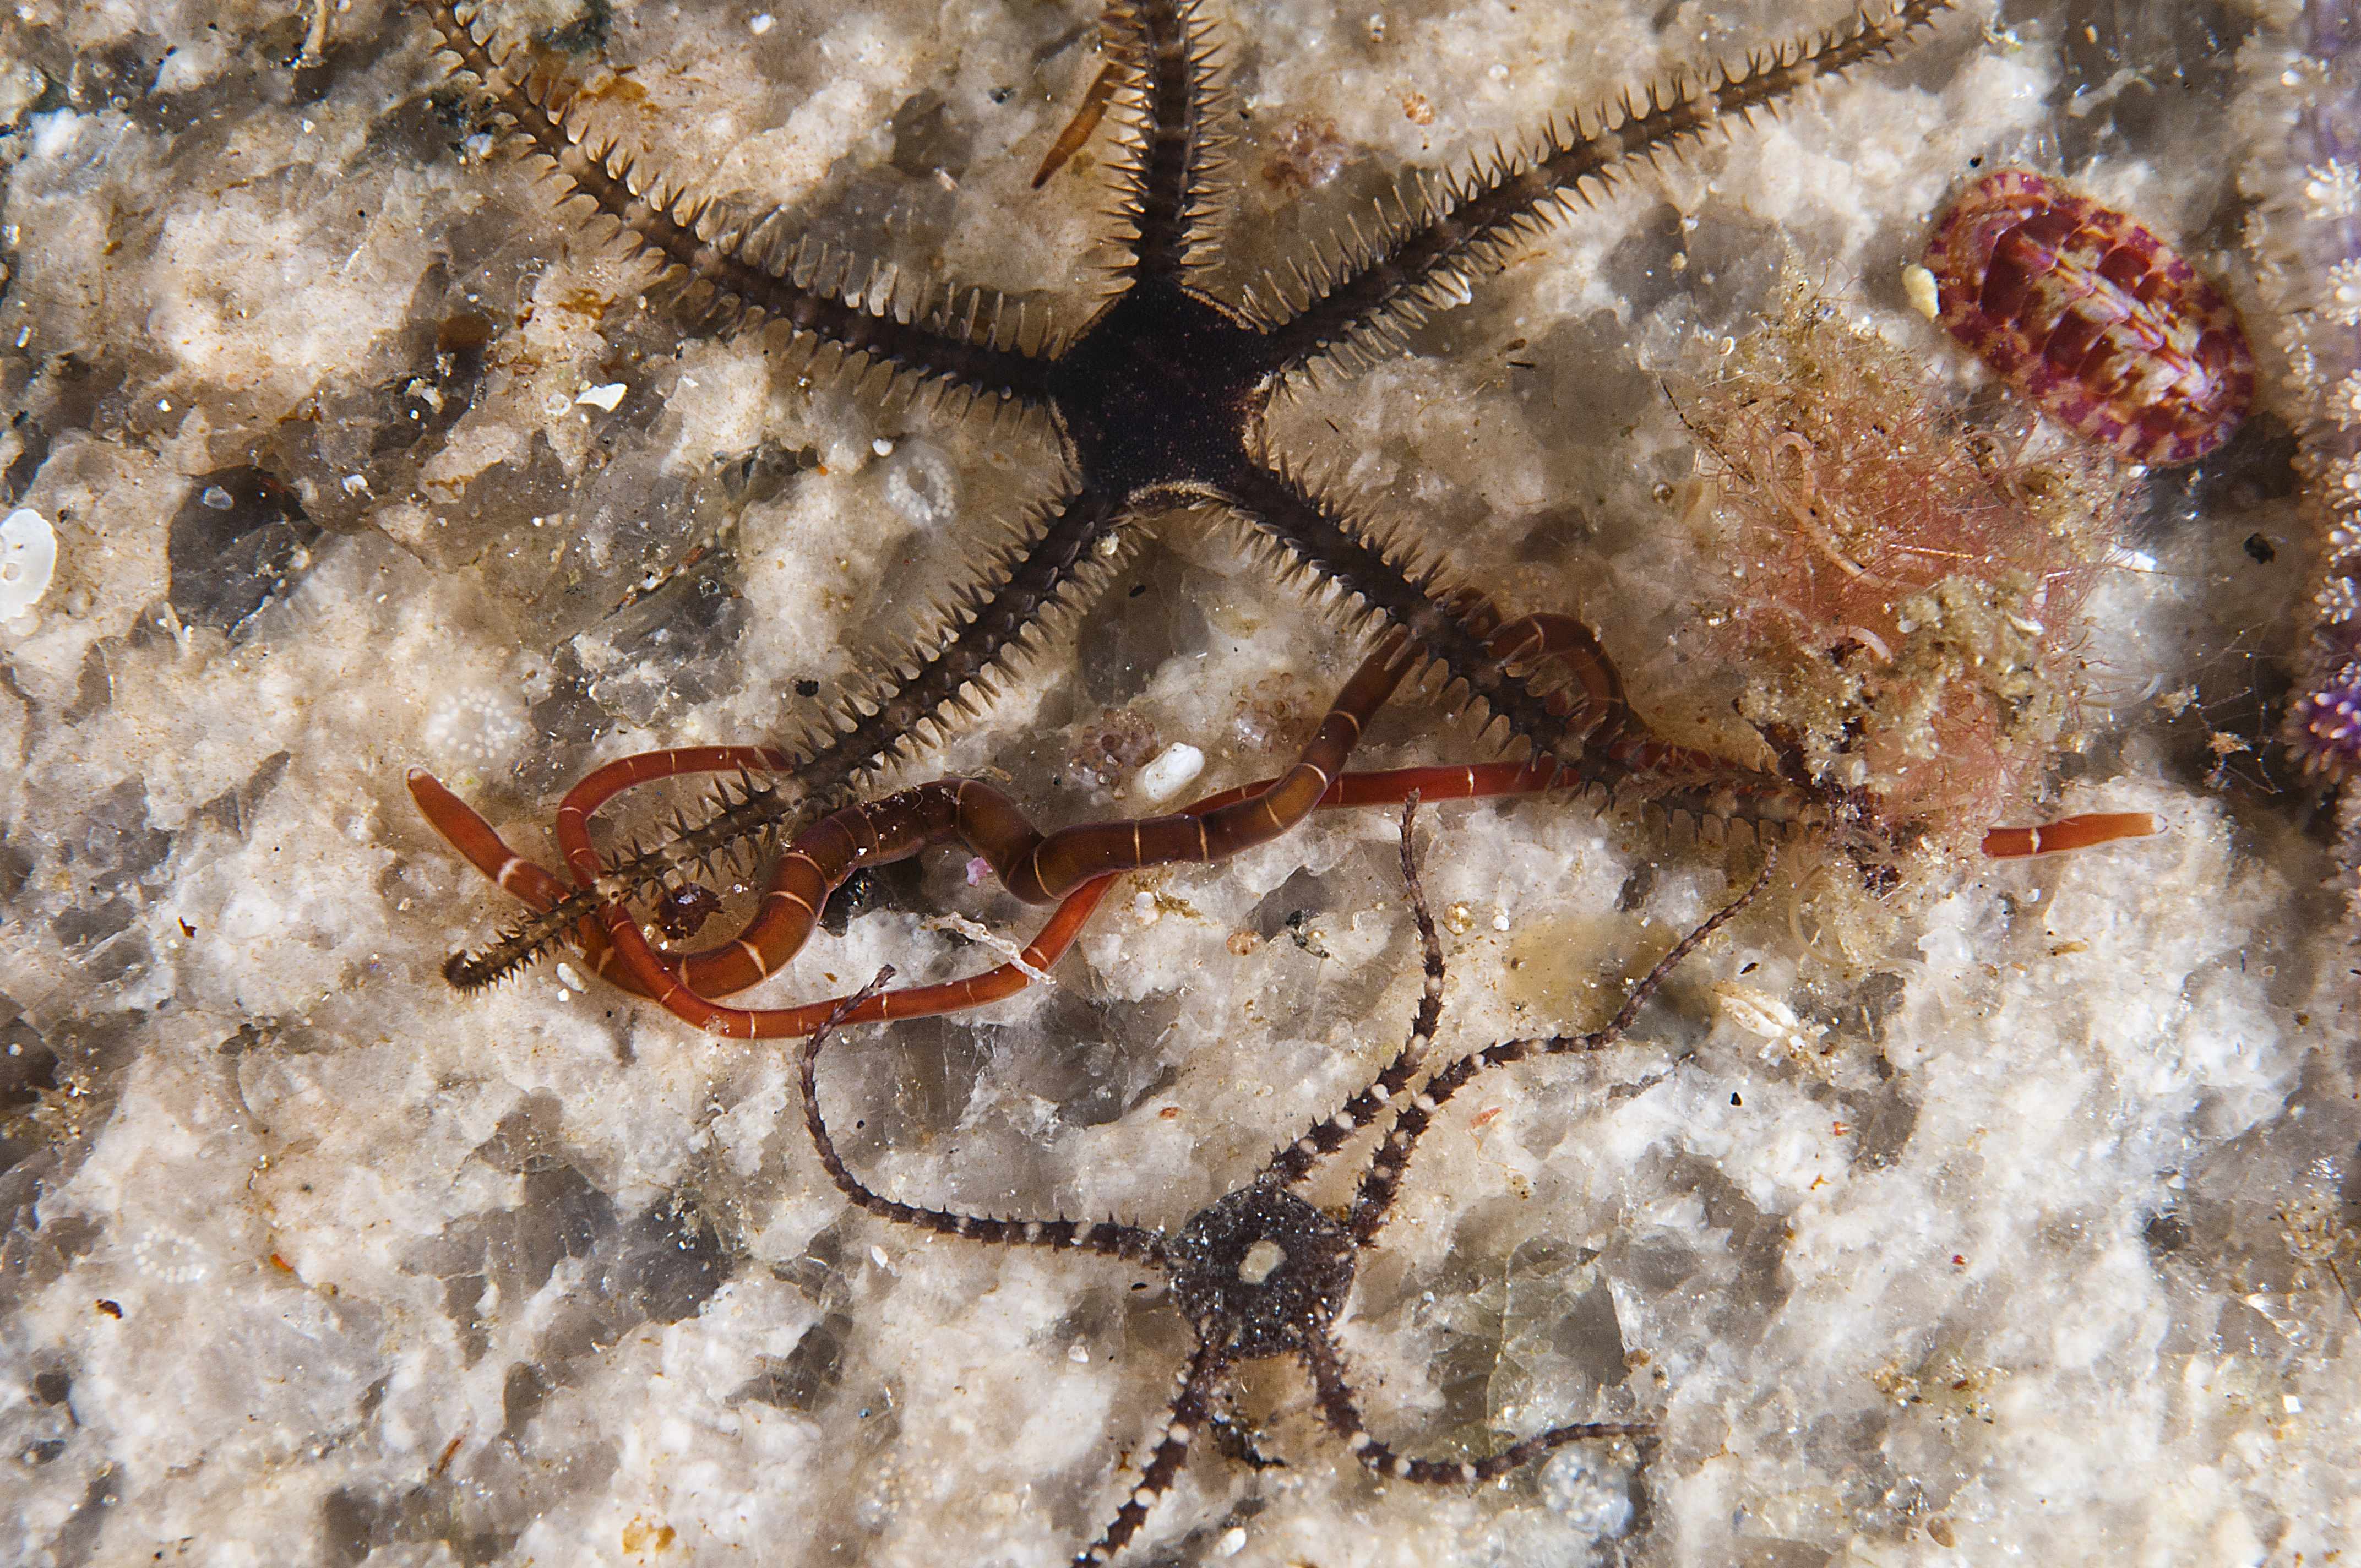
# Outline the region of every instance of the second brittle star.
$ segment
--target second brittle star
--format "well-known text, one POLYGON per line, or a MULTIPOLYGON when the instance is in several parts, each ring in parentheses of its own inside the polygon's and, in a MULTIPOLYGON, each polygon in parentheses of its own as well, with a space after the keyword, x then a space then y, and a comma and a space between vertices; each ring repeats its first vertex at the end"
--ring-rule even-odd
POLYGON ((1111 1220, 1091 1223, 975 1215, 909 1204, 873 1190, 845 1165, 818 1103, 817 1061, 841 1023, 893 975, 890 968, 838 1008, 801 1051, 801 1085, 807 1126, 821 1164, 840 1191, 864 1212, 892 1223, 982 1244, 1093 1253, 1162 1271, 1197 1341, 1162 1427, 1138 1452, 1137 1481, 1097 1541, 1075 1559, 1076 1568, 1090 1568, 1124 1551, 1179 1476, 1196 1434, 1213 1420, 1216 1390, 1246 1363, 1283 1356, 1298 1359, 1310 1376, 1320 1417, 1356 1458, 1378 1476, 1421 1485, 1466 1486, 1499 1478, 1569 1442, 1654 1435, 1651 1421, 1578 1422, 1552 1427, 1481 1459, 1436 1461, 1399 1454, 1366 1428, 1333 1327, 1353 1287, 1358 1255, 1378 1243, 1421 1138, 1445 1104, 1481 1072, 1541 1056, 1599 1052, 1618 1044, 1670 973, 1761 893, 1774 869, 1770 856, 1747 889, 1675 945, 1634 987, 1608 1025, 1590 1034, 1505 1041, 1426 1071, 1442 1014, 1445 970, 1438 933, 1421 884, 1411 833, 1419 797, 1411 795, 1400 817, 1400 865, 1423 959, 1423 986, 1407 1041, 1374 1080, 1336 1112, 1278 1151, 1250 1181, 1197 1212, 1175 1234, 1111 1220), (1316 1207, 1294 1190, 1319 1163, 1389 1116, 1341 1216, 1316 1207))
POLYGON ((1815 818, 1822 803, 1778 776, 1731 767, 1662 774, 1606 749, 1586 746, 1542 689, 1511 673, 1487 642, 1500 616, 1446 570, 1433 543, 1408 538, 1336 488, 1306 480, 1268 447, 1266 411, 1299 380, 1359 368, 1492 273, 1548 223, 1604 194, 1632 161, 1657 159, 1900 46, 1948 7, 1949 0, 1880 2, 1830 29, 1653 84, 1601 110, 1553 121, 1521 144, 1389 203, 1289 269, 1224 299, 1205 286, 1213 241, 1201 222, 1224 145, 1213 29, 1194 5, 1151 0, 1115 8, 1106 22, 1110 56, 1121 70, 1115 170, 1123 253, 1106 302, 1071 339, 1052 342, 983 289, 906 290, 895 277, 795 233, 780 213, 731 214, 598 133, 574 84, 526 52, 500 47, 449 3, 420 0, 434 28, 528 155, 548 160, 563 201, 586 202, 712 324, 781 323, 800 353, 886 370, 906 392, 964 407, 983 402, 1047 424, 1065 459, 1060 489, 1001 543, 983 576, 953 590, 938 624, 783 753, 788 763, 665 841, 604 868, 478 953, 455 955, 445 972, 466 990, 513 974, 605 905, 653 899, 690 868, 763 844, 958 723, 1054 614, 1100 592, 1126 522, 1157 510, 1202 510, 1238 519, 1290 577, 1307 577, 1397 631, 1515 740, 1563 767, 1565 783, 1635 797, 1700 820, 1785 824, 1815 818))

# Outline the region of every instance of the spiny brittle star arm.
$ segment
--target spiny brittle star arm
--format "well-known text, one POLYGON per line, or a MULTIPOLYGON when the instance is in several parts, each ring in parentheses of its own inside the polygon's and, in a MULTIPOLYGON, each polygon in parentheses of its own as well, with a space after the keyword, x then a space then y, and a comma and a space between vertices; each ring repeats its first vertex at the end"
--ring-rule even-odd
POLYGON ((1013 399, 1033 409, 1046 408, 1045 362, 1021 351, 1015 341, 1022 333, 1003 330, 996 298, 990 320, 980 320, 984 294, 972 291, 961 311, 912 305, 908 321, 851 302, 867 287, 850 256, 813 257, 801 243, 786 244, 776 213, 721 225, 709 239, 699 233, 713 212, 710 201, 638 171, 636 156, 606 137, 593 138, 570 82, 533 69, 509 70, 520 51, 478 38, 472 13, 465 19, 447 0, 416 0, 460 68, 481 81, 485 95, 539 154, 553 161, 568 200, 580 196, 613 221, 628 243, 670 274, 707 286, 744 311, 786 323, 797 332, 918 378, 940 390, 1013 399))
POLYGON ((1136 278, 1179 277, 1193 263, 1202 263, 1206 243, 1195 236, 1199 204, 1192 194, 1201 189, 1208 159, 1222 145, 1208 125, 1213 103, 1213 46, 1194 5, 1174 5, 1171 0, 1141 0, 1112 10, 1105 20, 1111 52, 1132 71, 1143 100, 1137 134, 1142 140, 1136 155, 1118 165, 1119 206, 1135 231, 1127 244, 1133 258, 1124 271, 1136 278))
POLYGON ((1743 70, 1721 67, 1718 84, 1679 78, 1650 93, 1644 110, 1626 95, 1619 111, 1599 115, 1587 134, 1580 124, 1553 128, 1532 152, 1497 157, 1450 181, 1422 214, 1398 220, 1380 214, 1389 236, 1348 245, 1331 282, 1270 334, 1273 357, 1281 372, 1296 370, 1356 338, 1379 342, 1423 321, 1428 310, 1460 298, 1466 285, 1500 269, 1510 249, 1545 225, 1567 202, 1595 198, 1610 185, 1618 170, 1677 148, 1682 141, 1773 107, 1808 84, 1890 53, 1952 5, 1952 0, 1906 0, 1899 7, 1866 7, 1845 25, 1751 59, 1743 70))
MULTIPOLYGON (((1499 618, 1488 601, 1466 589, 1452 591, 1439 565, 1422 566, 1400 544, 1354 521, 1345 504, 1312 491, 1282 468, 1249 465, 1231 478, 1226 497, 1296 569, 1310 571, 1359 598, 1367 611, 1400 628, 1508 731, 1561 766, 1561 785, 1602 789, 1610 796, 1635 798, 1705 821, 1741 820, 1782 828, 1820 816, 1817 802, 1785 779, 1657 742, 1622 698, 1619 681, 1608 702, 1572 704, 1518 667, 1532 659, 1493 642, 1499 618)), ((1610 675, 1612 668, 1593 641, 1588 651, 1610 675)))
POLYGON ((1119 510, 1110 497, 1082 488, 1048 505, 1004 552, 997 577, 972 587, 938 631, 933 651, 886 670, 861 700, 845 699, 829 727, 808 732, 790 750, 795 762, 774 782, 754 780, 705 819, 653 848, 623 857, 605 876, 513 926, 479 951, 453 954, 444 964, 445 978, 460 990, 481 989, 514 973, 554 947, 603 903, 652 897, 676 872, 744 856, 798 823, 816 805, 841 799, 862 778, 906 754, 929 728, 944 728, 950 712, 971 710, 977 696, 987 696, 1007 653, 1024 648, 1047 612, 1095 596, 1109 566, 1103 546, 1113 542, 1119 510))

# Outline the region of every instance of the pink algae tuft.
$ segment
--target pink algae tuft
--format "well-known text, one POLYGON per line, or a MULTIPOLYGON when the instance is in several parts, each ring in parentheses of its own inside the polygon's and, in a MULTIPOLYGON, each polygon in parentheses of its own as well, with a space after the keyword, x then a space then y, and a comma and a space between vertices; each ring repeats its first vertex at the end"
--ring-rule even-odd
POLYGON ((1703 442, 1698 466, 1718 504, 1716 554, 1728 565, 1706 619, 1718 652, 1749 672, 1739 708, 1819 784, 1849 792, 1892 831, 1917 826, 1962 851, 2022 798, 2054 752, 2078 692, 2077 642, 2084 604, 2117 532, 2134 479, 2103 452, 2043 436, 2028 417, 2013 429, 1978 428, 1938 395, 1919 361, 1838 319, 1834 309, 1798 285, 1782 315, 1730 353, 1717 375, 1696 388, 1689 420, 1703 442))

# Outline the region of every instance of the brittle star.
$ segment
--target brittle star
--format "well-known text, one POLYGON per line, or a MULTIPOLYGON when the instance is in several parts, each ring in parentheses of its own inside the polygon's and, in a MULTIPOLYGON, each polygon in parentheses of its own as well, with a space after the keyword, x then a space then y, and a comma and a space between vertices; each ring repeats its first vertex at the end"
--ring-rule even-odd
POLYGON ((636 155, 598 136, 573 85, 538 70, 511 80, 511 51, 491 46, 444 0, 421 0, 445 42, 573 201, 587 201, 628 247, 721 319, 785 322, 801 351, 886 368, 906 391, 1014 409, 1052 432, 1067 468, 1060 493, 1014 531, 980 578, 955 593, 938 624, 792 748, 737 748, 764 771, 706 820, 613 866, 577 867, 577 884, 479 954, 456 955, 445 972, 465 989, 508 976, 595 915, 628 947, 615 921, 623 900, 653 900, 691 869, 774 838, 972 710, 1052 609, 1086 600, 1103 587, 1125 526, 1157 510, 1213 510, 1242 520, 1289 576, 1308 575, 1410 640, 1414 652, 1570 784, 1635 797, 1700 820, 1788 825, 1825 815, 1819 793, 1749 767, 1661 773, 1612 748, 1593 745, 1489 644, 1505 617, 1340 492, 1299 477, 1267 444, 1266 411, 1288 389, 1401 346, 1406 331, 1461 298, 1554 216, 1610 189, 1622 169, 1776 105, 1810 83, 1892 52, 1949 6, 1949 0, 1883 2, 1837 27, 1546 126, 1527 145, 1388 203, 1281 279, 1224 301, 1202 283, 1212 245, 1198 223, 1220 142, 1210 28, 1191 5, 1144 0, 1109 15, 1110 52, 1123 72, 1126 137, 1114 164, 1127 235, 1112 296, 1070 341, 1047 343, 976 291, 904 298, 895 279, 788 232, 780 214, 732 218, 681 186, 642 177, 636 155))
POLYGON ((1367 1087, 1272 1157, 1250 1181, 1191 1216, 1176 1234, 1112 1220, 1091 1223, 974 1215, 910 1204, 875 1192, 845 1167, 818 1105, 817 1063, 842 1020, 893 976, 890 966, 840 1006, 802 1048, 801 1080, 806 1123, 821 1164, 840 1191, 865 1212, 889 1222, 977 1243, 1087 1251, 1162 1270, 1197 1342, 1138 1479, 1097 1541, 1076 1559, 1077 1568, 1106 1562, 1137 1536, 1156 1501, 1174 1485, 1194 1436, 1212 1419, 1214 1390, 1239 1363, 1287 1354, 1301 1360, 1311 1376, 1321 1418, 1365 1466, 1380 1475, 1422 1485, 1470 1485, 1498 1477, 1571 1442, 1654 1435, 1653 1422, 1583 1422, 1554 1427, 1480 1460, 1443 1461, 1403 1456, 1367 1431, 1332 1330, 1352 1288, 1358 1254, 1377 1244, 1420 1139, 1442 1107, 1479 1073, 1536 1056, 1600 1051, 1618 1043, 1671 971, 1762 892, 1773 868, 1770 855, 1749 888, 1676 944, 1637 984, 1608 1025, 1589 1034, 1507 1040, 1453 1061, 1418 1083, 1441 1020, 1445 970, 1436 929, 1419 877, 1411 832, 1419 797, 1411 795, 1400 817, 1400 864, 1423 956, 1424 983, 1405 1046, 1367 1087), (1376 1146, 1342 1218, 1321 1210, 1290 1189, 1390 1110, 1394 1120, 1376 1146))

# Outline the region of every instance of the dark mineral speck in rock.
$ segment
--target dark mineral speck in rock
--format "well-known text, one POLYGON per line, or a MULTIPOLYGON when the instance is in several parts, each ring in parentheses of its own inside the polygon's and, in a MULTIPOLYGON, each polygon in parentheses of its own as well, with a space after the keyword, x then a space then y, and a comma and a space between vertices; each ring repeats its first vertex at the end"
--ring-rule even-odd
POLYGON ((170 521, 168 541, 170 572, 168 599, 182 623, 216 628, 236 637, 263 605, 282 595, 310 562, 310 548, 322 531, 309 520, 294 493, 263 470, 242 466, 192 477, 188 496, 170 521))

